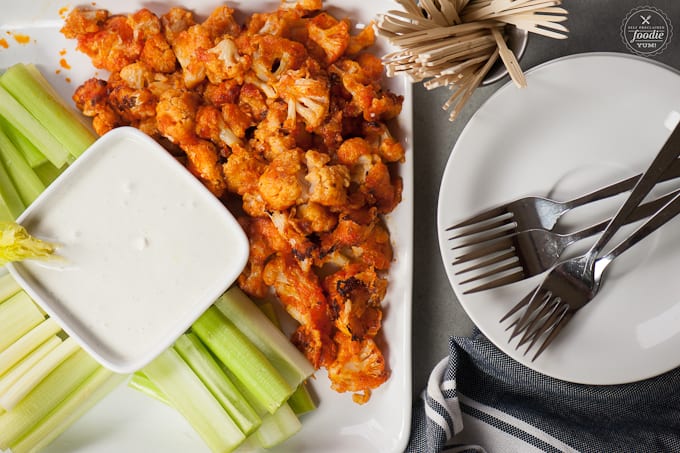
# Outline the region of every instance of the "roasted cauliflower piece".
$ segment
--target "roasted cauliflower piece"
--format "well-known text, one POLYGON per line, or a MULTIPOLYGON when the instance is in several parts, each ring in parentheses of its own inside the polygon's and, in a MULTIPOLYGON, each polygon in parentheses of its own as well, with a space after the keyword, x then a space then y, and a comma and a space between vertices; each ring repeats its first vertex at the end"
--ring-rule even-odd
POLYGON ((323 122, 328 111, 330 102, 329 87, 327 81, 315 78, 307 77, 305 71, 287 71, 280 79, 276 86, 277 91, 279 95, 288 105, 287 127, 293 128, 298 114, 304 120, 307 130, 311 130, 317 127, 323 122))
POLYGON ((305 159, 308 172, 305 178, 310 184, 309 191, 309 200, 324 206, 339 208, 347 204, 348 197, 347 190, 350 184, 350 173, 348 167, 341 165, 327 165, 330 160, 330 156, 310 149, 305 155, 305 159))
POLYGON ((336 21, 333 17, 326 13, 322 13, 311 19, 307 24, 307 30, 309 39, 321 48, 325 55, 325 60, 327 64, 337 61, 345 52, 350 42, 350 35, 349 30, 350 26, 348 21, 336 21))

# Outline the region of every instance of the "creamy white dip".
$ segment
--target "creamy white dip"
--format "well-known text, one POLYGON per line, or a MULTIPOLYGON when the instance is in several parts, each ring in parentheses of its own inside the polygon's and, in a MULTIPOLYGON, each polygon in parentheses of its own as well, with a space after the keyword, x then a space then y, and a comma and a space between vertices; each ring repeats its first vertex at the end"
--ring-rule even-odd
POLYGON ((248 243, 244 233, 227 209, 163 149, 149 138, 132 128, 118 128, 96 143, 18 219, 32 235, 61 244, 58 251, 62 261, 26 261, 12 265, 10 270, 30 294, 101 362, 115 371, 130 372, 140 368, 173 342, 236 278, 245 264, 248 252, 248 243))

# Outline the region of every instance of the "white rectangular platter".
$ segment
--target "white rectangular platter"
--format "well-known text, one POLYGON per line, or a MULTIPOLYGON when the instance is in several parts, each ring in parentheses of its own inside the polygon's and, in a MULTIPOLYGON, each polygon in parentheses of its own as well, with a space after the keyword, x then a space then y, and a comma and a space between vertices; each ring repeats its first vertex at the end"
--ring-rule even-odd
MULTIPOLYGON (((330 389, 328 379, 323 371, 318 372, 311 386, 318 399, 318 410, 302 417, 303 427, 299 433, 275 450, 282 452, 394 453, 403 451, 408 441, 411 417, 411 312, 413 204, 412 99, 410 82, 400 78, 385 80, 392 90, 404 96, 403 110, 397 123, 398 133, 406 149, 406 161, 400 168, 404 183, 402 204, 387 218, 395 251, 395 259, 389 275, 389 288, 384 304, 383 334, 387 344, 385 352, 392 373, 390 379, 374 392, 369 402, 362 406, 355 404, 349 394, 338 394, 330 389)), ((34 0, 3 3, 0 25, 0 70, 16 62, 35 63, 64 97, 69 100, 76 87, 89 77, 106 75, 93 69, 88 58, 75 50, 75 42, 67 40, 58 32, 69 9, 80 5, 107 9, 112 13, 130 13, 144 6, 162 15, 172 6, 183 6, 193 10, 200 19, 220 3, 216 0, 173 1, 101 0, 84 3, 71 3, 64 0, 34 0)), ((83 452, 93 453, 146 452, 207 452, 207 448, 184 420, 170 408, 122 385, 100 403, 47 448, 48 453, 83 452)), ((362 27, 381 13, 400 6, 389 0, 333 0, 324 3, 324 7, 339 18, 349 18, 354 26, 362 27)), ((257 11, 271 11, 278 7, 279 1, 227 1, 229 6, 240 12, 240 22, 247 14, 257 11)), ((389 46, 380 38, 372 51, 380 56, 389 51, 389 46)))

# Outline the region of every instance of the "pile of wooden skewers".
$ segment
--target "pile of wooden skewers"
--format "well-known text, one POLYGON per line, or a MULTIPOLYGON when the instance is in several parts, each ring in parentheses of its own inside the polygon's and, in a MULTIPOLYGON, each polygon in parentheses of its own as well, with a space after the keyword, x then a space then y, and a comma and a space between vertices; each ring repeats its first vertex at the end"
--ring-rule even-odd
POLYGON ((446 110, 451 110, 449 118, 452 122, 460 113, 466 102, 488 73, 499 57, 507 69, 511 78, 518 87, 526 87, 526 81, 516 57, 507 44, 507 27, 511 26, 551 38, 562 39, 567 37, 567 28, 560 23, 566 20, 567 11, 560 7, 561 0, 396 0, 405 10, 391 10, 378 17, 377 31, 399 50, 385 56, 384 61, 388 77, 403 73, 416 82, 425 81, 424 86, 429 90, 440 87, 447 87, 454 92, 442 107, 446 110))

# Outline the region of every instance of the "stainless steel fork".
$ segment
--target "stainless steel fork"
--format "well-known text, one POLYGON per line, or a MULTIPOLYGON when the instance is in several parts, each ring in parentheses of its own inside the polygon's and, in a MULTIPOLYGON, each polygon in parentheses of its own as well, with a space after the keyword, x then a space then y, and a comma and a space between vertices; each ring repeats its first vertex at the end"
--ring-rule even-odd
MULTIPOLYGON (((455 273, 466 279, 458 283, 463 286, 478 282, 478 285, 465 290, 462 294, 469 294, 510 284, 543 273, 556 264, 564 252, 570 245, 601 232, 605 229, 611 219, 609 219, 570 234, 563 234, 541 229, 522 231, 480 242, 476 241, 471 245, 466 241, 452 248, 452 250, 467 247, 466 251, 451 262, 453 266, 469 265, 455 273)), ((635 208, 626 223, 636 222, 655 213, 680 192, 680 189, 635 208)))
MULTIPOLYGON (((572 209, 597 201, 612 197, 632 189, 642 176, 638 174, 568 201, 558 201, 543 197, 530 196, 515 200, 482 212, 447 228, 453 235, 448 240, 455 240, 466 237, 473 236, 481 240, 490 239, 492 235, 507 235, 528 230, 537 229, 552 230, 558 221, 564 214, 572 209)), ((680 160, 676 160, 663 174, 658 181, 664 181, 680 177, 680 160)))
POLYGON ((599 257, 600 253, 640 203, 658 182, 659 178, 680 154, 680 124, 674 130, 647 170, 636 184, 629 196, 617 212, 593 246, 584 255, 561 262, 554 267, 539 286, 516 305, 502 318, 501 322, 526 305, 526 309, 514 324, 514 328, 511 338, 523 333, 520 344, 531 341, 525 353, 541 341, 539 348, 533 357, 533 361, 542 353, 578 310, 593 299, 600 289, 605 268, 619 255, 671 219, 680 212, 680 195, 676 195, 664 208, 652 217, 606 255, 599 257))

